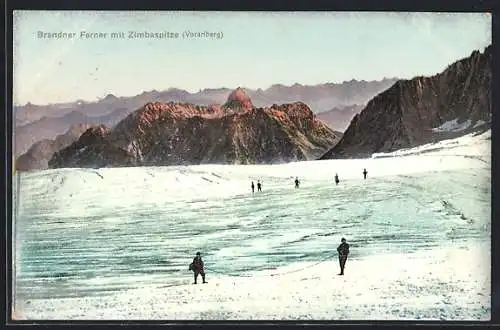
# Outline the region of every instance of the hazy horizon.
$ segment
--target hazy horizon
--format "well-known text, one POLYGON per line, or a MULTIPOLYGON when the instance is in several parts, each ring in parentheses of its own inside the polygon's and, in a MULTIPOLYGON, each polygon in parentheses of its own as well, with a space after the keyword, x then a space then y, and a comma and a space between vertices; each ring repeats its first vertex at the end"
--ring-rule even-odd
POLYGON ((349 83, 350 81, 367 82, 381 82, 385 80, 400 79, 397 77, 384 77, 377 80, 362 80, 364 79, 356 80, 357 79, 346 80, 339 82, 324 82, 316 84, 301 84, 297 82, 292 84, 286 84, 276 83, 268 86, 255 88, 250 88, 246 86, 232 86, 208 87, 200 89, 194 91, 190 91, 186 89, 178 87, 169 87, 161 89, 151 88, 153 89, 142 90, 132 94, 128 95, 118 95, 111 93, 106 94, 92 99, 74 99, 42 104, 35 103, 29 101, 22 104, 13 104, 16 106, 25 106, 29 104, 39 106, 52 105, 70 103, 81 101, 88 103, 97 102, 103 99, 108 95, 112 95, 118 98, 125 97, 133 97, 141 94, 155 91, 160 92, 172 90, 181 90, 194 94, 209 90, 218 90, 227 89, 231 91, 239 88, 256 91, 260 89, 262 90, 266 90, 274 86, 278 86, 291 87, 296 84, 300 85, 304 87, 312 87, 317 86, 323 84, 332 84, 341 85, 345 83, 349 83))
POLYGON ((91 102, 110 94, 120 97, 128 97, 154 90, 161 91, 176 88, 195 93, 202 89, 232 88, 266 89, 273 85, 314 85, 326 83, 340 83, 355 80, 373 81, 388 78, 410 79, 422 75, 433 75, 442 71, 450 64, 469 55, 475 50, 483 51, 491 42, 491 15, 486 13, 456 13, 296 12, 96 12, 14 11, 14 77, 13 100, 16 105, 31 103, 40 105, 69 102, 80 100, 91 102), (128 31, 178 33, 178 38, 152 39, 143 38, 127 39, 128 31), (54 33, 59 32, 75 33, 76 37, 59 39, 40 38, 40 33, 54 33), (104 39, 81 39, 79 34, 83 31, 107 33, 104 39), (217 33, 207 38, 181 38, 187 31, 217 33), (112 32, 125 32, 125 38, 109 38, 112 32))

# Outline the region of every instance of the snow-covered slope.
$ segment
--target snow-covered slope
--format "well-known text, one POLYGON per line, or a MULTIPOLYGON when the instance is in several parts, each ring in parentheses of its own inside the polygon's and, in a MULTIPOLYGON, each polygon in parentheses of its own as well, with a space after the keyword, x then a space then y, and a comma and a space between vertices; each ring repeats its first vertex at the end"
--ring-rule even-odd
POLYGON ((488 132, 389 154, 379 154, 369 159, 314 161, 274 165, 211 165, 151 168, 60 169, 21 174, 20 205, 15 223, 16 241, 15 317, 21 319, 180 319, 475 319, 490 319, 490 267, 489 250, 490 228, 490 136, 488 132), (201 251, 206 264, 208 284, 194 286, 187 266, 196 252, 201 251), (345 277, 339 277, 335 250, 342 236, 352 245, 345 277), (263 182, 263 192, 251 195, 251 180, 263 182), (300 189, 293 189, 293 180, 297 175, 301 181, 300 189), (342 182, 337 186, 332 182, 336 172, 342 182), (368 178, 363 181, 362 170, 368 169, 368 178))

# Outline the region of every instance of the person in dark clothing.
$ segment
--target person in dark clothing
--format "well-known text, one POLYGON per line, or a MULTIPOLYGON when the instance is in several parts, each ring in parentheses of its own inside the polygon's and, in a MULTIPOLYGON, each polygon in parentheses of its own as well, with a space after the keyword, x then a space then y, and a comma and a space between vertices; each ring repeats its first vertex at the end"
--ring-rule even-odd
POLYGON ((300 180, 299 182, 298 177, 296 177, 295 182, 295 188, 299 188, 300 180))
POLYGON ((340 272, 338 275, 344 275, 344 271, 345 265, 349 252, 349 244, 347 243, 345 238, 343 238, 341 239, 341 243, 338 247, 337 250, 339 254, 340 272))
POLYGON ((366 167, 363 171, 364 179, 366 179, 367 173, 366 167))
POLYGON ((334 177, 336 185, 340 184, 339 183, 339 178, 337 172, 335 175, 335 179, 334 177))
POLYGON ((253 181, 252 180, 251 185, 252 193, 254 193, 255 186, 253 181))
POLYGON ((260 193, 262 190, 262 186, 259 180, 257 183, 257 188, 260 193))
POLYGON ((203 283, 207 283, 205 280, 204 264, 201 257, 201 253, 197 252, 196 256, 193 260, 193 261, 189 266, 189 270, 192 270, 194 273, 194 283, 192 284, 197 284, 197 279, 199 274, 200 275, 201 274, 203 282, 203 283))

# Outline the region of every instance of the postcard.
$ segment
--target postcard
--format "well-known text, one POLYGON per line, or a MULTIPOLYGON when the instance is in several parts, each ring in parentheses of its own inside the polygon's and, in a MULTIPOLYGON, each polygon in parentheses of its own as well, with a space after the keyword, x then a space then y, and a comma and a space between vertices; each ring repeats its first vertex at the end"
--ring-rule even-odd
POLYGON ((492 76, 491 15, 486 13, 109 11, 15 11, 13 21, 13 96, 14 126, 12 320, 491 320, 491 84, 492 76))

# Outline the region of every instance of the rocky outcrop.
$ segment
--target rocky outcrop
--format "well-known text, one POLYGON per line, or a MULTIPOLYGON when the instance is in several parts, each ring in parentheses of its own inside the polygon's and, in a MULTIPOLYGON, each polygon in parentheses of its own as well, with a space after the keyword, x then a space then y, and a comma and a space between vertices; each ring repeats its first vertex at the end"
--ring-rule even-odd
POLYGON ((236 164, 274 163, 317 158, 337 142, 340 138, 322 122, 318 120, 306 104, 299 102, 262 108, 251 107, 251 101, 243 92, 235 90, 223 106, 201 106, 185 103, 149 103, 127 117, 110 130, 100 126, 98 131, 94 128, 81 136, 79 140, 53 156, 50 167, 143 166, 203 164, 209 163, 236 164))
POLYGON ((115 146, 109 142, 108 137, 110 133, 109 129, 105 125, 100 125, 89 128, 81 135, 79 139, 68 147, 55 153, 48 164, 50 168, 69 167, 94 167, 115 166, 131 166, 135 165, 133 157, 124 150, 115 146))
POLYGON ((322 159, 368 156, 377 152, 390 152, 401 148, 412 147, 422 144, 465 134, 479 128, 483 128, 491 122, 491 79, 492 75, 491 66, 492 50, 490 45, 483 53, 475 50, 469 57, 454 63, 441 73, 431 77, 419 77, 409 80, 400 80, 386 91, 378 95, 369 102, 362 112, 354 117, 340 142, 320 158, 322 159))
POLYGON ((229 96, 226 102, 222 108, 226 110, 232 110, 238 112, 242 112, 249 111, 254 108, 254 107, 250 99, 246 93, 242 88, 239 87, 233 91, 229 96))
POLYGON ((56 152, 67 147, 77 140, 86 130, 90 128, 90 125, 82 124, 73 126, 64 134, 58 135, 54 140, 48 139, 44 139, 32 145, 27 152, 18 157, 16 161, 16 169, 22 171, 38 170, 47 169, 49 160, 51 159, 56 152))

